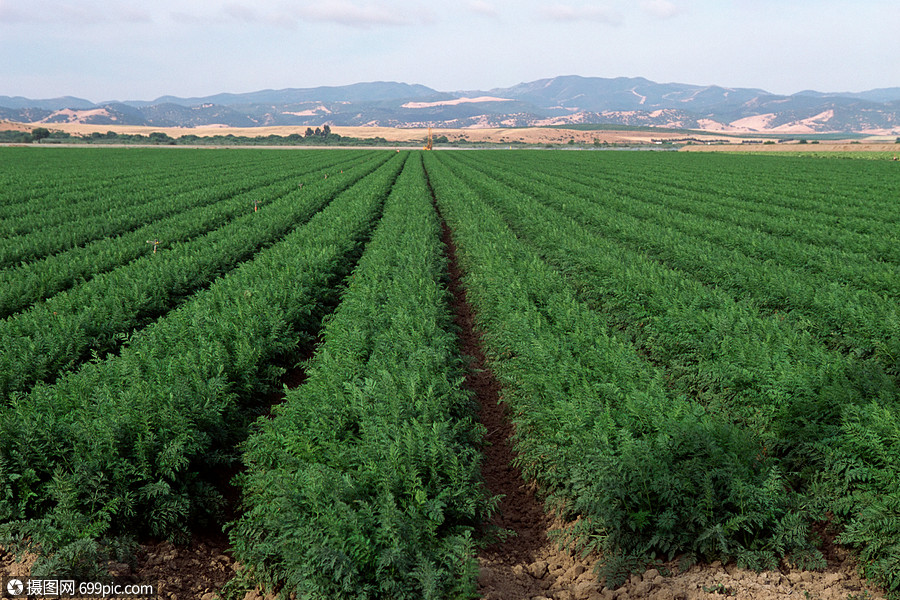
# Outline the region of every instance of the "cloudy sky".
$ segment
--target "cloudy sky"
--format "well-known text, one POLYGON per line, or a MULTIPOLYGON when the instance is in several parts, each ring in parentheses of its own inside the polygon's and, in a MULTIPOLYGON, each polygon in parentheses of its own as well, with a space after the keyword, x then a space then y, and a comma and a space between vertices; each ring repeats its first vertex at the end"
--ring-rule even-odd
POLYGON ((803 90, 856 91, 900 85, 900 1, 891 0, 451 0, 436 2, 393 0, 0 0, 0 94, 44 98, 73 94, 93 101, 151 99, 167 94, 186 96, 375 81, 420 83, 442 91, 488 89, 560 75, 645 77, 657 81, 762 88, 780 94, 803 90))

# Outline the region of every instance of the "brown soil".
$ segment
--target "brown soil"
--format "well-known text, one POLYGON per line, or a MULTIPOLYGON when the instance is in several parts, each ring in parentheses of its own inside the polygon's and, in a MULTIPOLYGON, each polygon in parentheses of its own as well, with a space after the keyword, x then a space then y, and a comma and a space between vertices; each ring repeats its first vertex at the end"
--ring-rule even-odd
MULTIPOLYGON (((592 144, 595 140, 612 144, 651 143, 652 139, 663 139, 684 138, 684 133, 608 130, 584 131, 562 128, 525 127, 521 128, 433 128, 433 136, 446 136, 451 142, 463 138, 473 142, 544 144, 566 144, 570 139, 580 144, 592 144)), ((204 137, 219 135, 256 136, 304 134, 307 126, 279 126, 246 128, 218 126, 204 126, 193 128, 109 125, 96 125, 80 123, 56 123, 50 124, 33 123, 29 124, 14 124, 29 132, 34 127, 46 127, 52 131, 63 131, 75 135, 89 135, 94 132, 105 133, 111 131, 121 134, 135 134, 148 135, 153 132, 162 132, 174 138, 189 134, 204 137)), ((427 136, 427 128, 358 127, 333 126, 330 131, 343 136, 367 139, 380 137, 390 142, 424 142, 427 136)), ((691 134, 695 138, 701 140, 726 139, 728 134, 691 134)))
MULTIPOLYGON (((197 537, 188 547, 177 547, 168 542, 142 545, 137 553, 136 569, 125 563, 113 563, 108 566, 110 574, 117 577, 125 577, 139 583, 151 583, 158 586, 159 593, 157 597, 162 600, 212 600, 225 583, 236 575, 237 564, 227 553, 227 542, 223 538, 203 540, 197 537)), ((0 550, 0 577, 13 576, 28 577, 34 560, 34 556, 27 556, 23 562, 16 562, 11 554, 0 550)))
POLYGON ((30 125, 22 123, 13 122, 5 120, 0 120, 0 131, 16 131, 29 132, 34 128, 30 125))
POLYGON ((693 144, 682 147, 680 151, 697 152, 797 152, 814 154, 825 152, 893 152, 900 156, 900 144, 879 142, 875 143, 870 142, 852 143, 845 141, 823 142, 817 144, 801 144, 797 143, 771 144, 744 144, 702 145, 693 144))
POLYGON ((183 600, 187 599, 210 600, 217 597, 216 592, 235 576, 239 566, 228 553, 228 544, 224 537, 217 536, 210 539, 197 538, 187 547, 174 546, 168 542, 143 546, 138 556, 138 566, 133 572, 124 564, 121 571, 111 570, 114 575, 135 575, 138 581, 156 583, 159 587, 159 598, 169 600, 183 600))
MULTIPOLYGON (((687 135, 700 142, 728 140, 733 143, 720 145, 695 144, 683 147, 689 151, 789 151, 793 150, 814 151, 900 151, 900 147, 884 136, 873 136, 871 141, 851 145, 848 140, 826 141, 814 146, 791 144, 742 144, 743 138, 733 137, 725 132, 692 133, 659 131, 589 130, 584 131, 559 127, 531 127, 509 128, 473 127, 469 128, 436 128, 432 129, 434 137, 445 136, 452 142, 464 138, 471 142, 487 142, 501 144, 565 144, 572 140, 576 143, 591 145, 596 141, 609 144, 652 144, 653 140, 682 139, 687 135)), ((162 132, 174 138, 189 134, 204 137, 219 135, 256 136, 304 134, 307 126, 232 127, 221 125, 200 126, 195 128, 110 125, 99 125, 80 123, 19 123, 0 120, 0 130, 30 131, 35 127, 45 127, 53 131, 61 131, 76 135, 87 135, 112 131, 121 134, 135 134, 148 135, 153 132, 162 132)), ((330 131, 343 136, 367 139, 379 137, 390 143, 403 142, 424 142, 427 136, 427 128, 370 127, 366 126, 353 127, 333 126, 330 131)), ((756 138, 761 142, 765 138, 756 138)))
POLYGON ((500 539, 481 551, 478 557, 480 568, 478 590, 485 600, 516 600, 564 594, 573 591, 599 591, 599 585, 592 583, 591 570, 594 561, 575 560, 569 552, 559 550, 556 544, 548 539, 548 532, 563 525, 546 512, 535 494, 536 486, 523 480, 520 470, 511 465, 516 454, 511 443, 515 428, 507 416, 508 406, 503 402, 500 384, 487 366, 481 343, 481 337, 475 326, 474 313, 461 283, 462 274, 456 259, 456 250, 448 226, 442 221, 442 237, 449 259, 450 286, 454 319, 460 330, 461 353, 470 358, 470 367, 466 376, 466 386, 475 393, 479 406, 479 417, 486 430, 482 472, 489 494, 502 496, 497 512, 483 534, 489 536, 498 535, 500 539))

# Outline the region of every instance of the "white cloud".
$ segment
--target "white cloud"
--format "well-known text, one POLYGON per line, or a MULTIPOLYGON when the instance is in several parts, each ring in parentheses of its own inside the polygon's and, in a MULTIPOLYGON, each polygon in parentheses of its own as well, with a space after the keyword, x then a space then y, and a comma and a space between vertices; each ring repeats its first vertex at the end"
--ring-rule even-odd
POLYGON ((354 27, 366 27, 378 25, 409 25, 415 21, 407 11, 392 9, 384 5, 372 4, 361 5, 343 0, 327 0, 322 2, 317 2, 309 6, 301 8, 296 11, 301 18, 318 21, 331 22, 354 27))
POLYGON ((236 22, 239 24, 259 24, 289 29, 294 28, 297 24, 297 16, 285 11, 268 11, 262 12, 257 9, 257 5, 250 5, 229 3, 221 8, 215 20, 222 22, 236 22))
POLYGON ((151 14, 139 6, 131 7, 124 3, 117 3, 111 6, 106 5, 102 2, 82 2, 51 0, 0 0, 0 23, 59 23, 77 25, 91 25, 115 23, 148 23, 152 21, 151 14))
POLYGON ((622 19, 621 15, 616 11, 610 8, 602 6, 575 6, 563 4, 557 4, 550 7, 544 8, 541 12, 543 16, 549 19, 562 22, 583 21, 587 20, 601 22, 613 25, 617 25, 621 23, 622 19))
POLYGON ((189 24, 199 24, 204 22, 272 25, 284 28, 292 28, 303 22, 322 22, 360 28, 368 28, 376 26, 404 26, 422 22, 430 22, 432 17, 428 12, 414 7, 383 2, 361 3, 351 0, 322 0, 317 2, 308 2, 293 4, 282 2, 227 3, 216 6, 208 6, 204 15, 194 12, 175 11, 171 13, 172 18, 177 21, 189 24))
POLYGON ((669 19, 685 12, 684 8, 679 6, 670 0, 646 0, 641 3, 641 7, 647 12, 653 16, 660 19, 669 19))
POLYGON ((23 14, 18 10, 11 6, 9 2, 4 2, 0 0, 0 23, 16 23, 21 22, 26 19, 23 14))
POLYGON ((226 16, 237 21, 248 22, 256 22, 261 20, 260 14, 255 9, 245 5, 233 4, 227 4, 222 9, 222 13, 226 16))
POLYGON ((491 4, 483 0, 469 0, 468 5, 469 9, 473 12, 484 16, 495 17, 499 15, 497 9, 491 4))

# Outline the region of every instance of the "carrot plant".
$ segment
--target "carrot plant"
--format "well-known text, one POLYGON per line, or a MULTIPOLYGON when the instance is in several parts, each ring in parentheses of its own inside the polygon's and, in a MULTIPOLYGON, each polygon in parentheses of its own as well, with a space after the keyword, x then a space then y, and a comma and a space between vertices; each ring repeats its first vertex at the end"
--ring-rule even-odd
MULTIPOLYGON (((897 316, 880 316, 852 293, 819 314, 801 308, 837 288, 820 281, 819 290, 802 284, 809 275, 799 272, 792 277, 769 277, 779 266, 768 262, 753 270, 742 268, 747 259, 736 255, 713 261, 716 251, 710 244, 684 237, 662 249, 661 242, 673 236, 662 217, 659 222, 622 219, 615 201, 605 203, 551 190, 523 178, 512 188, 499 184, 485 167, 458 169, 461 178, 475 187, 484 201, 496 208, 518 236, 578 289, 578 296, 603 315, 655 363, 667 369, 671 386, 725 417, 758 429, 762 447, 758 454, 774 459, 786 485, 796 492, 789 527, 795 537, 810 526, 807 520, 829 514, 845 527, 841 540, 858 547, 865 573, 895 593, 900 592, 900 566, 895 559, 898 545, 898 498, 890 482, 897 480, 897 402, 896 333, 889 331, 897 316), (825 332, 829 326, 841 328, 847 341, 851 332, 882 331, 869 345, 859 339, 844 346, 834 344, 825 332), (780 302, 789 302, 789 313, 770 312, 780 302)), ((800 547, 793 558, 809 565, 816 553, 800 547)), ((495 177, 512 182, 516 178, 503 172, 495 177)), ((884 314, 896 315, 887 303, 882 303, 884 314)))
POLYGON ((579 299, 567 281, 518 239, 469 186, 440 164, 443 160, 429 157, 428 169, 441 209, 454 231, 468 295, 477 312, 492 369, 505 385, 504 395, 516 418, 516 445, 525 476, 537 479, 551 495, 551 501, 567 515, 581 517, 571 539, 578 548, 603 550, 606 585, 617 585, 628 565, 644 564, 655 557, 735 558, 747 566, 772 566, 785 554, 816 556, 807 534, 795 519, 796 497, 783 486, 783 475, 774 460, 763 452, 763 441, 756 433, 709 408, 668 391, 662 372, 643 360, 629 342, 611 331, 611 324, 579 299))
POLYGON ((308 220, 337 194, 376 169, 380 161, 367 161, 349 171, 344 177, 299 189, 294 179, 241 196, 247 206, 243 214, 222 227, 196 239, 155 252, 111 272, 95 277, 92 281, 56 296, 0 323, 0 398, 8 398, 11 393, 27 390, 34 382, 46 380, 77 365, 90 356, 91 351, 105 353, 116 347, 121 335, 145 324, 149 320, 164 314, 196 290, 272 243, 299 224, 308 220), (253 212, 253 198, 261 198, 267 203, 261 212, 253 212))
POLYGON ((193 525, 218 517, 223 499, 214 485, 217 471, 230 463, 236 443, 243 437, 248 419, 248 402, 270 389, 281 370, 274 365, 295 351, 298 337, 315 334, 326 306, 333 301, 341 281, 356 260, 404 159, 401 155, 392 157, 371 175, 344 192, 307 223, 194 296, 190 301, 133 336, 118 355, 88 364, 51 385, 40 385, 0 411, 0 531, 7 545, 25 546, 45 557, 35 569, 56 574, 101 567, 96 560, 105 542, 124 536, 149 536, 185 539, 193 525))
MULTIPOLYGON (((244 194, 258 195, 264 187, 270 191, 262 196, 270 201, 276 198, 276 189, 270 186, 276 178, 271 172, 254 172, 252 165, 238 175, 215 170, 216 179, 210 179, 210 172, 201 177, 193 176, 198 184, 209 183, 202 191, 190 192, 196 199, 195 205, 169 217, 158 220, 145 219, 141 227, 123 234, 105 238, 14 267, 0 270, 0 317, 4 318, 33 304, 100 274, 124 265, 148 253, 147 239, 163 239, 163 248, 187 241, 223 225, 233 218, 246 213, 251 206, 244 194)), ((327 160, 305 161, 300 169, 290 169, 287 173, 293 178, 314 178, 313 174, 336 163, 339 157, 335 156, 327 160)), ((266 171, 271 170, 272 164, 265 164, 266 171)), ((126 194, 121 190, 115 190, 119 195, 126 194)), ((155 189, 167 187, 158 184, 155 189)), ((282 170, 280 180, 286 173, 282 170)))
POLYGON ((237 557, 251 568, 255 579, 282 597, 337 598, 470 598, 474 593, 477 568, 473 558, 473 528, 483 520, 491 506, 480 483, 478 446, 483 432, 473 421, 474 406, 469 393, 461 388, 463 363, 458 355, 446 288, 446 262, 439 239, 440 229, 419 159, 410 160, 388 199, 383 218, 356 269, 342 301, 324 331, 324 341, 306 367, 309 379, 300 387, 290 391, 272 419, 262 418, 245 446, 246 473, 240 477, 247 514, 230 531, 237 557))

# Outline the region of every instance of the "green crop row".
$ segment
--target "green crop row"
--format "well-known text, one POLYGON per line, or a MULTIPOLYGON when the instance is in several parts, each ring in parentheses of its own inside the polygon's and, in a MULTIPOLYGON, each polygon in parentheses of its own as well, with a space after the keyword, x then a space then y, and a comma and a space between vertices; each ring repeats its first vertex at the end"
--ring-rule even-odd
POLYGON ((725 227, 742 226, 780 238, 810 244, 814 248, 837 249, 866 256, 871 260, 900 264, 900 238, 894 224, 889 223, 895 212, 890 205, 890 193, 880 196, 860 192, 878 173, 859 173, 853 179, 858 182, 854 206, 861 203, 863 207, 848 214, 850 199, 827 196, 819 202, 812 192, 803 192, 812 179, 826 179, 831 183, 837 183, 836 176, 813 161, 802 161, 793 179, 777 181, 768 186, 759 181, 759 174, 772 166, 765 162, 754 172, 729 172, 724 169, 744 162, 733 160, 701 172, 702 161, 689 170, 677 169, 685 155, 649 157, 634 166, 615 158, 607 164, 575 164, 544 159, 539 169, 528 170, 529 160, 513 161, 502 155, 492 155, 479 163, 496 165, 496 169, 526 171, 540 177, 552 176, 560 190, 579 194, 578 188, 585 186, 599 193, 616 194, 622 202, 632 198, 641 202, 654 202, 664 207, 681 207, 681 199, 690 200, 690 210, 723 222, 725 227), (786 189, 796 189, 797 200, 786 206, 778 205, 786 189), (876 213, 871 205, 879 201, 887 205, 876 213), (642 163, 645 169, 636 169, 642 163))
MULTIPOLYGON (((828 276, 830 280, 848 284, 860 289, 900 296, 900 282, 895 275, 896 265, 884 263, 871 255, 874 238, 851 233, 834 222, 826 227, 798 221, 785 214, 776 218, 760 214, 751 207, 742 209, 722 204, 722 194, 688 194, 667 189, 663 178, 644 185, 613 185, 586 177, 576 177, 531 169, 505 161, 477 161, 465 160, 466 167, 487 170, 496 178, 525 193, 537 193, 549 199, 562 193, 588 199, 607 212, 625 213, 639 219, 658 222, 662 225, 674 227, 685 233, 743 253, 754 258, 828 276)), ((892 244, 889 236, 883 242, 900 258, 899 242, 892 244)))
POLYGON ((171 161, 171 155, 143 150, 126 154, 105 152, 72 153, 65 150, 52 149, 48 152, 19 148, 5 148, 0 151, 4 166, 2 180, 4 193, 0 198, 0 219, 28 216, 43 211, 53 211, 61 206, 107 196, 110 190, 145 189, 170 177, 183 178, 184 190, 197 186, 193 179, 205 171, 216 169, 228 171, 245 167, 256 169, 263 160, 247 156, 242 160, 223 161, 223 157, 209 154, 192 156, 189 161, 171 161))
MULTIPOLYGON (((706 286, 688 276, 690 269, 671 269, 650 259, 658 239, 668 235, 663 223, 633 221, 628 228, 611 228, 607 225, 620 219, 613 208, 565 193, 540 195, 542 202, 518 192, 469 167, 457 169, 460 176, 478 190, 481 197, 501 213, 518 235, 578 288, 580 297, 609 319, 655 363, 665 368, 671 386, 706 406, 759 431, 764 454, 773 456, 786 484, 797 491, 794 531, 803 530, 804 520, 830 512, 846 523, 841 540, 859 547, 866 574, 895 592, 900 591, 900 565, 896 560, 900 539, 900 494, 892 484, 898 476, 898 411, 900 392, 893 377, 874 361, 826 349, 805 321, 793 315, 768 314, 757 299, 730 296, 720 287, 706 286), (641 240, 639 244, 623 244, 620 239, 641 240)), ((734 257, 719 268, 709 263, 701 273, 713 283, 731 276, 724 270, 731 265, 740 274, 741 259, 734 257)), ((695 260, 709 249, 695 240, 685 239, 679 251, 695 260)), ((766 279, 764 271, 746 275, 749 286, 766 279)), ((854 309, 854 298, 847 298, 848 310, 854 309)))
MULTIPOLYGON (((156 190, 146 192, 146 201, 136 206, 122 206, 117 194, 103 201, 110 207, 103 214, 85 217, 76 221, 36 230, 26 234, 5 238, 0 245, 0 267, 7 268, 23 262, 30 262, 96 240, 129 232, 147 223, 180 213, 201 204, 208 204, 224 198, 275 181, 275 177, 267 172, 251 177, 243 177, 223 188, 217 186, 210 189, 197 189, 172 196, 167 193, 169 186, 180 187, 176 179, 168 180, 156 190)), ((136 195, 144 196, 145 192, 137 190, 136 195)), ((283 179, 290 175, 282 173, 279 178, 283 179)))
MULTIPOLYGON (((80 282, 128 263, 135 259, 158 250, 162 251, 219 227, 236 216, 252 212, 256 207, 255 202, 261 202, 263 206, 277 197, 277 185, 262 185, 250 191, 242 184, 231 178, 217 185, 209 186, 207 198, 220 198, 211 204, 202 201, 199 206, 157 221, 152 221, 131 232, 103 239, 12 268, 0 270, 0 317, 4 318, 42 299, 47 298, 80 282), (156 249, 151 243, 154 239, 160 243, 156 249)), ((292 172, 293 176, 319 182, 321 170, 337 164, 338 156, 320 156, 320 160, 303 162, 302 168, 292 172)), ((355 163, 343 156, 340 164, 346 168, 355 163)), ((293 180, 288 180, 289 185, 298 186, 293 180)))
MULTIPOLYGON (((188 178, 187 185, 174 176, 162 177, 161 181, 144 183, 135 182, 122 188, 105 191, 96 201, 97 207, 104 207, 103 211, 60 224, 5 238, 0 243, 0 267, 4 268, 33 260, 99 239, 132 231, 149 222, 170 216, 204 202, 210 203, 226 197, 264 185, 280 182, 295 176, 290 167, 289 154, 280 154, 282 160, 259 164, 248 172, 233 170, 223 191, 216 178, 211 173, 203 173, 200 177, 188 178), (130 201, 131 197, 140 199, 136 204, 130 201), (188 189, 176 194, 172 191, 188 189)), ((353 156, 350 151, 343 156, 353 156)), ((57 205, 65 204, 60 199, 57 205)))
MULTIPOLYGON (((861 163, 837 159, 813 160, 788 156, 775 157, 760 155, 743 156, 739 159, 726 155, 703 155, 689 156, 673 153, 651 153, 636 157, 613 156, 610 160, 599 159, 612 175, 625 177, 623 182, 631 181, 635 187, 661 186, 668 190, 724 197, 740 201, 747 201, 761 210, 789 211, 804 219, 822 220, 836 217, 869 226, 900 220, 891 208, 891 196, 900 191, 890 164, 873 162, 861 163)), ((560 165, 573 166, 573 157, 559 157, 560 165)), ((576 159, 589 165, 598 163, 589 159, 576 159)), ((577 168, 571 172, 576 175, 586 170, 577 168)))
MULTIPOLYGON (((739 223, 744 216, 752 219, 745 223, 757 226, 760 219, 776 234, 827 246, 839 243, 840 247, 863 253, 882 260, 900 261, 896 225, 898 218, 891 204, 896 191, 873 189, 874 184, 891 180, 890 165, 861 170, 848 179, 854 187, 852 196, 837 196, 832 188, 845 183, 838 179, 838 166, 846 166, 846 161, 799 161, 792 172, 773 180, 764 177, 767 170, 778 166, 779 161, 794 161, 791 157, 746 157, 742 161, 719 156, 689 158, 682 154, 653 153, 625 161, 620 157, 599 163, 588 158, 580 165, 559 158, 543 160, 542 172, 565 173, 567 179, 591 186, 615 190, 626 196, 638 193, 647 198, 649 190, 653 190, 652 197, 662 200, 669 196, 688 197, 710 206, 735 212, 739 223), (817 182, 828 189, 818 192, 811 191, 817 182)), ((500 155, 494 159, 509 166, 509 159, 500 155)), ((520 166, 529 163, 519 159, 520 166)))
MULTIPOLYGON (((130 171, 135 174, 127 178, 118 177, 96 178, 90 188, 81 189, 70 187, 56 190, 39 200, 23 201, 17 204, 5 206, 0 219, 0 235, 7 237, 18 236, 104 214, 114 208, 134 207, 138 209, 152 199, 194 191, 204 185, 204 167, 188 163, 171 167, 168 172, 160 169, 152 173, 139 170, 130 171)), ((237 175, 240 165, 234 164, 220 170, 222 175, 233 177, 237 175)), ((31 181, 30 186, 40 186, 44 181, 31 181)), ((89 161, 84 167, 91 168, 95 164, 89 161)), ((62 173, 56 172, 53 177, 60 177, 62 173)), ((247 165, 247 170, 253 171, 252 165, 247 165)))
POLYGON ((633 560, 646 560, 649 555, 737 558, 742 565, 770 565, 787 553, 799 562, 816 555, 807 535, 794 515, 796 496, 785 489, 777 463, 764 450, 764 440, 751 428, 736 424, 713 409, 669 391, 662 371, 641 358, 629 341, 620 337, 603 317, 579 299, 565 278, 542 261, 540 256, 520 241, 480 196, 441 163, 446 159, 430 157, 426 164, 440 207, 452 229, 468 295, 476 311, 491 367, 504 385, 504 398, 511 406, 516 426, 516 444, 524 474, 538 480, 565 513, 582 517, 572 535, 577 546, 604 551, 606 584, 616 586, 633 560))
MULTIPOLYGON (((830 265, 826 256, 819 256, 817 265, 828 273, 820 274, 804 267, 818 258, 807 254, 803 263, 794 263, 779 250, 790 243, 764 236, 744 236, 739 229, 697 223, 663 206, 646 209, 638 203, 619 200, 615 192, 601 191, 589 196, 585 189, 580 196, 559 191, 551 185, 534 182, 536 175, 502 173, 495 176, 513 189, 526 191, 547 206, 571 217, 594 232, 707 284, 730 290, 735 296, 753 298, 764 312, 786 313, 786 318, 804 321, 802 326, 812 331, 829 345, 847 349, 861 356, 875 355, 890 373, 900 377, 900 316, 896 301, 888 294, 878 294, 870 288, 885 287, 900 291, 900 280, 893 270, 874 262, 830 265), (857 285, 849 285, 838 280, 841 271, 857 285)), ((465 161, 466 169, 479 170, 471 161, 465 161)))
POLYGON ((398 154, 356 185, 343 192, 313 219, 193 297, 190 301, 132 337, 119 354, 87 365, 49 386, 41 385, 0 411, 0 532, 6 546, 24 543, 45 557, 31 573, 95 572, 102 539, 125 535, 179 538, 202 518, 216 518, 223 499, 214 484, 228 465, 252 412, 249 402, 273 387, 277 361, 295 353, 299 337, 316 333, 326 305, 334 301, 337 288, 355 262, 404 159, 398 154))
POLYGON ((246 513, 231 532, 237 558, 253 569, 256 580, 285 597, 324 598, 467 598, 473 595, 477 570, 473 557, 473 528, 486 516, 489 506, 479 482, 481 427, 473 422, 474 407, 469 393, 461 388, 464 365, 459 357, 446 288, 446 261, 439 238, 440 228, 418 157, 408 162, 385 206, 385 214, 355 270, 342 302, 324 330, 324 341, 306 367, 308 378, 301 387, 290 391, 271 419, 262 417, 245 447, 246 473, 241 477, 246 513))
POLYGON ((342 175, 299 189, 292 179, 240 197, 251 204, 255 196, 265 203, 258 212, 250 211, 218 229, 200 237, 143 257, 39 304, 0 323, 0 403, 6 403, 12 393, 28 390, 35 382, 50 380, 88 358, 91 352, 103 354, 115 348, 125 334, 166 313, 196 290, 272 243, 299 224, 307 221, 337 194, 376 169, 381 160, 364 163, 342 175))

